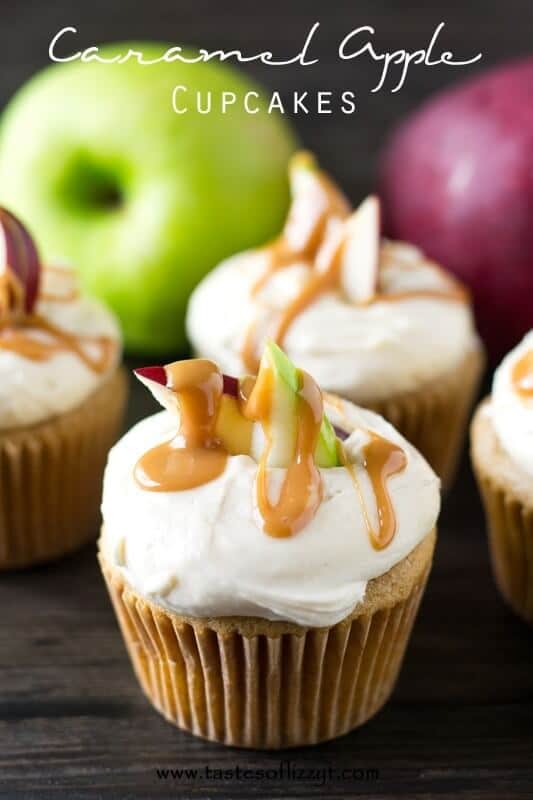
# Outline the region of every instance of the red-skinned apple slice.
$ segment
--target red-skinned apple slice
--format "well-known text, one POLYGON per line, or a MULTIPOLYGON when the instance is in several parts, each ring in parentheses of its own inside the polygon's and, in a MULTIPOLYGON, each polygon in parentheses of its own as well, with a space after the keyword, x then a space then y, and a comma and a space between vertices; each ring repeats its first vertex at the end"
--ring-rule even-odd
POLYGON ((173 414, 179 414, 178 396, 172 389, 167 386, 167 376, 165 368, 160 366, 150 366, 140 368, 133 370, 136 376, 149 390, 157 401, 166 409, 173 414))
POLYGON ((375 296, 378 289, 380 238, 380 206, 377 196, 372 195, 367 197, 346 223, 346 238, 343 250, 341 269, 341 282, 346 295, 351 302, 358 304, 364 304, 370 302, 375 296))
POLYGON ((237 378, 224 374, 223 375, 223 390, 224 394, 237 398, 239 397, 239 381, 237 378))
POLYGON ((8 299, 9 311, 24 311, 29 314, 34 308, 38 293, 40 277, 40 262, 36 247, 31 236, 18 218, 4 208, 0 208, 0 275, 12 274, 16 280, 21 296, 18 303, 22 308, 17 308, 17 295, 12 292, 8 299))
MULTIPOLYGON (((222 442, 228 453, 234 454, 250 453, 253 423, 245 418, 240 412, 238 403, 239 391, 239 381, 231 376, 223 375, 224 394, 221 400, 216 422, 215 430, 217 438, 222 442)), ((179 409, 178 394, 168 386, 168 376, 165 368, 160 366, 148 366, 134 370, 135 375, 150 391, 154 397, 162 406, 173 414, 179 415, 179 409)))
MULTIPOLYGON (((167 375, 164 366, 148 366, 135 369, 134 373, 144 384, 148 386, 148 381, 154 382, 163 387, 167 387, 167 375)), ((235 377, 223 374, 223 393, 236 398, 239 396, 239 380, 235 377)))
MULTIPOLYGON (((239 380, 235 377, 224 374, 223 378, 224 396, 216 426, 217 432, 230 454, 249 454, 252 450, 253 429, 261 426, 255 426, 240 413, 236 402, 239 397, 239 380)), ((156 400, 165 408, 174 414, 179 413, 179 407, 176 393, 167 386, 167 376, 165 368, 161 366, 149 366, 135 369, 134 374, 150 391, 156 400)), ((335 433, 341 440, 345 440, 348 436, 347 432, 335 427, 335 433)), ((264 445, 263 437, 259 437, 255 449, 261 449, 264 445)))

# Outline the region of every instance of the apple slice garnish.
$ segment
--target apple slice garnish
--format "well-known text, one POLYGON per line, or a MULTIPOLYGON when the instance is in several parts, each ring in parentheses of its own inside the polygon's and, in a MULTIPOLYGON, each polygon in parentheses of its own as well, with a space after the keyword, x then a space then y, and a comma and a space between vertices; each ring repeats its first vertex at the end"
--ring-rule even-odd
POLYGON ((352 303, 363 304, 370 302, 375 296, 378 290, 379 276, 380 230, 380 206, 378 196, 372 195, 366 198, 363 202, 347 221, 345 239, 341 260, 341 283, 348 298, 352 303))
MULTIPOLYGON (((215 432, 230 455, 245 454, 250 455, 254 451, 260 451, 264 446, 264 436, 260 435, 260 426, 247 419, 241 412, 239 403, 241 395, 240 382, 236 377, 223 374, 223 392, 215 428, 215 432)), ((174 414, 180 414, 177 393, 167 385, 168 379, 164 366, 148 366, 135 369, 134 374, 150 391, 156 400, 165 408, 174 414)), ((324 417, 317 449, 317 462, 319 466, 333 466, 337 463, 332 432, 342 441, 349 436, 345 431, 333 426, 324 417)))
POLYGON ((342 440, 340 441, 345 441, 349 438, 349 434, 337 425, 333 425, 333 429, 338 439, 342 440))
POLYGON ((240 396, 240 384, 238 379, 229 375, 223 374, 223 393, 232 397, 237 398, 240 396))
POLYGON ((20 220, 5 208, 0 208, 0 274, 3 296, 0 301, 6 313, 30 313, 34 308, 38 294, 41 268, 38 253, 32 238, 20 220))
POLYGON ((135 369, 134 373, 139 380, 147 387, 157 401, 166 409, 174 414, 179 413, 178 398, 177 394, 167 385, 167 374, 165 368, 161 366, 149 366, 135 369))
POLYGON ((350 212, 350 207, 344 195, 320 169, 313 155, 305 150, 292 157, 289 168, 289 173, 292 201, 288 217, 282 234, 292 252, 304 255, 311 255, 320 242, 323 227, 329 216, 346 217, 350 212))

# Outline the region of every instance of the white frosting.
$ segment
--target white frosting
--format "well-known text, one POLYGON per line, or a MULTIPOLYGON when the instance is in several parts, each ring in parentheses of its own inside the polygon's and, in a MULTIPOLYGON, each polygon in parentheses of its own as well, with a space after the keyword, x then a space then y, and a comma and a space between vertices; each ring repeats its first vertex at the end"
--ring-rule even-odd
MULTIPOLYGON (((44 361, 31 360, 18 353, 0 348, 0 430, 35 424, 72 409, 82 402, 104 381, 115 368, 120 358, 120 346, 116 347, 115 355, 105 373, 98 373, 87 366, 75 353, 68 351, 59 352, 44 361)), ((43 270, 43 298, 38 301, 36 309, 37 313, 66 332, 83 336, 104 336, 112 338, 119 345, 120 337, 118 324, 110 312, 95 300, 80 296, 67 300, 45 299, 49 296, 68 295, 73 287, 74 277, 69 270, 43 270)), ((43 330, 26 328, 24 333, 37 339, 47 337, 43 330)), ((88 348, 88 352, 98 355, 97 350, 88 348)))
POLYGON ((512 378, 512 372, 515 365, 528 350, 533 350, 533 331, 527 334, 519 345, 506 356, 496 371, 494 376, 491 400, 487 409, 501 444, 513 460, 525 470, 528 474, 533 476, 533 401, 520 396, 513 387, 512 378))
MULTIPOLYGON (((134 463, 149 449, 175 435, 176 418, 166 410, 146 419, 129 431, 110 452, 105 478, 102 510, 104 519, 103 552, 106 559, 120 569, 128 583, 142 595, 175 612, 198 616, 252 615, 274 620, 281 619, 311 626, 330 626, 347 616, 364 597, 367 581, 388 571, 403 558, 433 529, 440 509, 439 480, 419 453, 379 416, 345 402, 338 407, 327 405, 327 412, 333 423, 353 432, 344 446, 354 464, 370 518, 376 523, 375 498, 361 462, 361 449, 368 437, 359 426, 374 431, 401 445, 409 457, 406 469, 387 481, 397 520, 397 531, 390 545, 379 552, 371 544, 360 499, 348 470, 341 468, 321 469, 324 498, 315 517, 305 528, 291 538, 279 539, 265 534, 255 500, 256 461, 244 455, 230 457, 224 473, 218 479, 191 490, 179 492, 152 492, 141 489, 133 478, 134 463)), ((285 471, 274 468, 270 473, 274 492, 285 471)))
MULTIPOLYGON (((363 404, 378 401, 394 394, 419 388, 458 366, 469 351, 479 347, 470 307, 464 303, 429 297, 377 302, 364 306, 349 305, 338 291, 324 294, 295 318, 283 343, 285 351, 297 365, 311 374, 322 388, 363 404)), ((254 298, 251 289, 268 264, 265 251, 250 251, 238 255, 221 264, 200 283, 191 297, 187 319, 188 336, 196 352, 216 362, 225 373, 239 375, 246 371, 240 355, 246 332, 254 320, 259 320, 259 330, 267 330, 268 322, 297 295, 311 268, 302 262, 277 271, 254 298)), ((406 244, 386 242, 381 247, 381 276, 384 292, 400 292, 415 289, 446 289, 450 280, 416 248, 406 244)))

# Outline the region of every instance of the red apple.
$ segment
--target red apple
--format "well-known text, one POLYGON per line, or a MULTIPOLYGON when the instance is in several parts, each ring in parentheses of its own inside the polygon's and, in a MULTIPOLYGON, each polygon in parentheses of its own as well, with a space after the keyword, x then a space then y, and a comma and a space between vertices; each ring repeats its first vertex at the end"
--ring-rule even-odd
POLYGON ((389 236, 418 244, 425 252, 458 275, 472 289, 479 328, 494 359, 512 347, 533 323, 533 58, 527 57, 488 71, 436 96, 396 129, 383 154, 380 167, 380 193, 383 201, 385 233, 389 236))
POLYGON ((0 276, 8 271, 12 272, 18 280, 24 292, 24 310, 28 313, 33 310, 37 298, 40 275, 40 263, 36 247, 29 233, 17 217, 4 208, 0 208, 0 276))

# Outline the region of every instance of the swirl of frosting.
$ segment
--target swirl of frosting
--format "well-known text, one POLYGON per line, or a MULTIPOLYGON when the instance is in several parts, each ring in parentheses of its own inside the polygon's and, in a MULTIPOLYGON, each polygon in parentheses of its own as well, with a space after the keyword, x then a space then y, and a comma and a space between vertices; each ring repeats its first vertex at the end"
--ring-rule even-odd
POLYGON ((74 408, 89 396, 108 377, 118 364, 121 351, 119 326, 112 314, 99 301, 79 295, 75 275, 63 266, 42 269, 39 292, 33 311, 4 321, 0 326, 0 428, 5 429, 35 424, 74 408))

